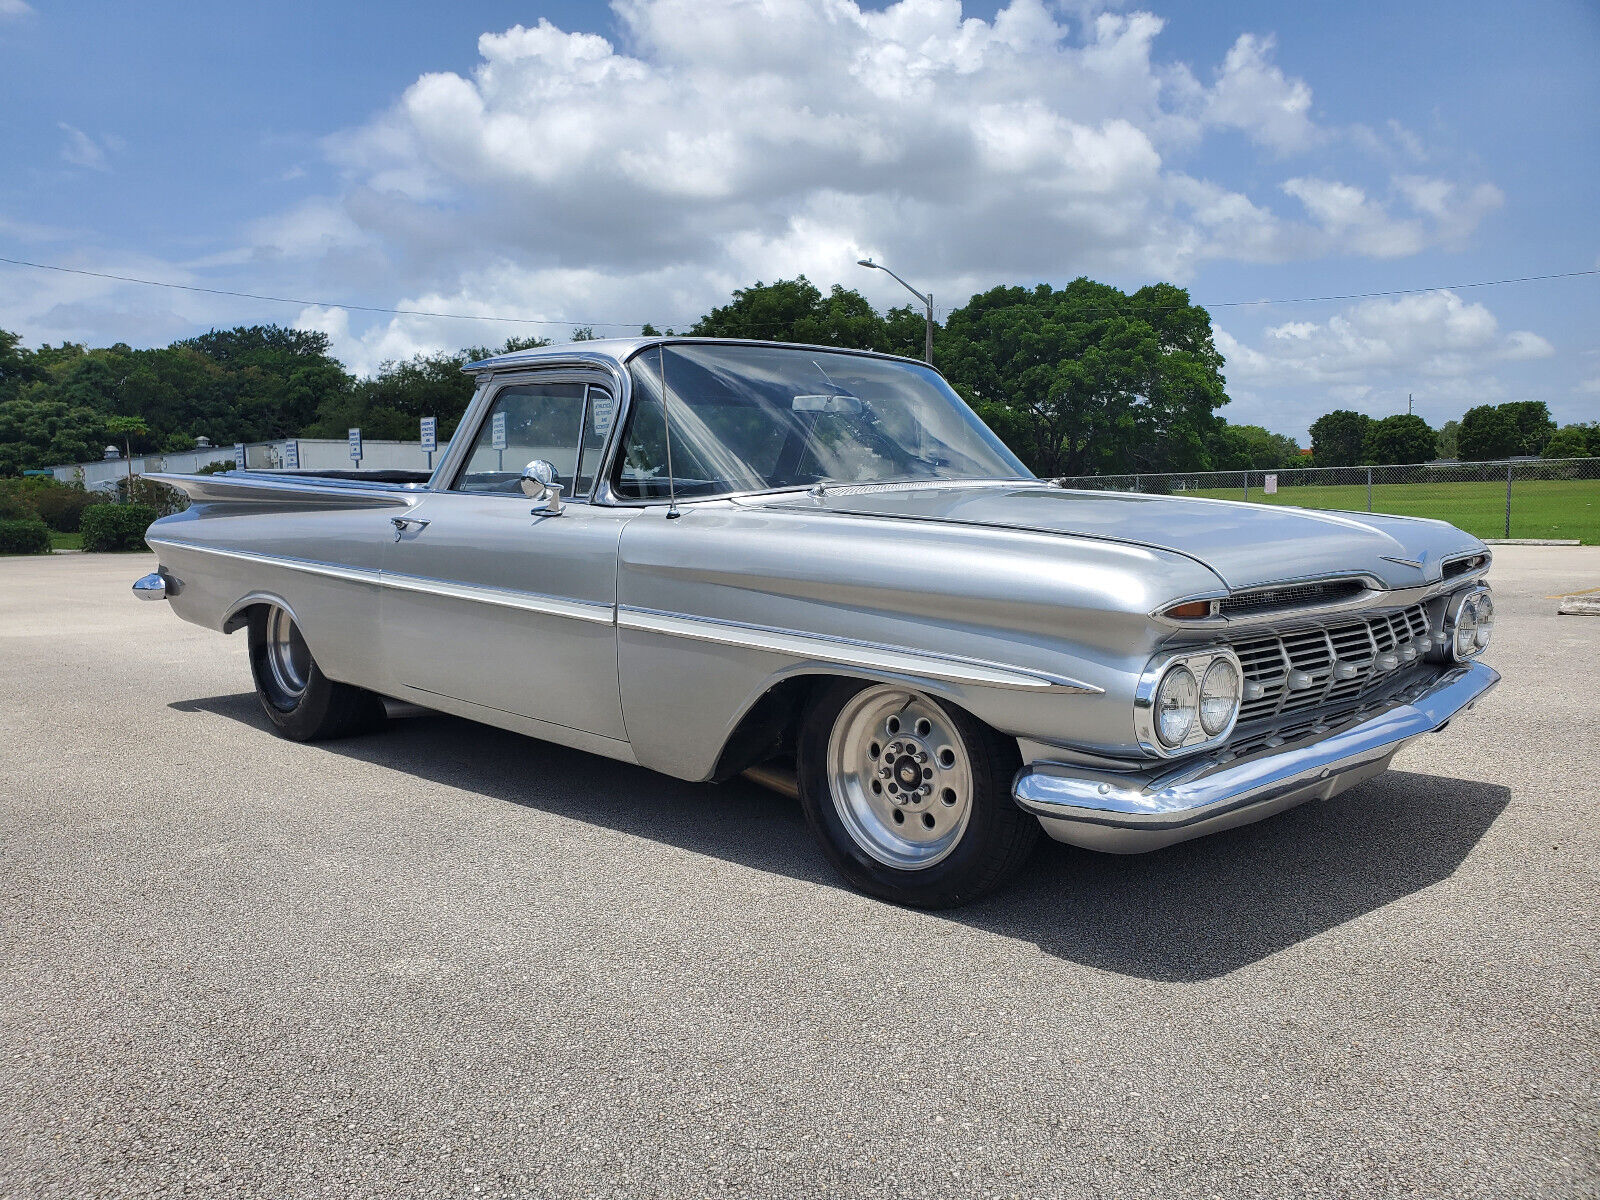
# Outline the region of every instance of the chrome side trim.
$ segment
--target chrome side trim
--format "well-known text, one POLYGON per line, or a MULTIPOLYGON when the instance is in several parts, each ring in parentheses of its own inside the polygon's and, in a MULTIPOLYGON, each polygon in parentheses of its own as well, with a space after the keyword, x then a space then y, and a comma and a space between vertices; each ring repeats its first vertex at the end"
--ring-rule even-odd
POLYGON ((613 623, 613 611, 611 605, 595 602, 567 600, 535 593, 456 583, 427 577, 381 572, 379 580, 381 586, 395 590, 439 596, 568 618, 581 621, 609 625, 613 623))
POLYGON ((1501 676, 1479 661, 1444 671, 1432 681, 1346 727, 1314 741, 1262 751, 1228 761, 1219 760, 1150 772, 1118 773, 1047 762, 1031 764, 1020 771, 1013 782, 1013 797, 1023 809, 1041 818, 1046 830, 1059 839, 1124 853, 1142 852, 1258 818, 1322 793, 1329 795, 1365 777, 1364 768, 1378 769, 1406 742, 1441 728, 1493 687, 1501 676))
POLYGON ((1041 692, 1097 694, 1105 690, 1094 685, 1029 669, 820 635, 805 634, 619 605, 616 618, 619 628, 747 648, 799 658, 868 668, 946 682, 1041 692))
POLYGON ((308 574, 383 587, 395 590, 435 595, 608 625, 613 624, 613 610, 609 604, 568 600, 534 593, 456 583, 432 578, 337 565, 320 561, 219 548, 175 539, 146 538, 152 545, 179 548, 241 561, 285 568, 308 574))
POLYGON ((255 564, 282 567, 317 576, 375 585, 380 583, 379 573, 376 569, 356 568, 315 560, 222 548, 184 540, 146 536, 149 545, 192 551, 255 564))

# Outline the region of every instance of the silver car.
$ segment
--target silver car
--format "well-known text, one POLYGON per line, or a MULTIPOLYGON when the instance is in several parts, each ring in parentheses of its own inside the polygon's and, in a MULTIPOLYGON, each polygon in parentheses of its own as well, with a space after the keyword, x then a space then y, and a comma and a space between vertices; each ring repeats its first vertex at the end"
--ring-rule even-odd
POLYGON ((377 727, 389 696, 699 782, 752 776, 796 792, 824 854, 852 886, 895 903, 956 906, 999 886, 1022 865, 1042 830, 1057 840, 1116 854, 1153 850, 1332 795, 1379 774, 1407 741, 1441 728, 1498 681, 1480 661, 1494 622, 1485 545, 1445 522, 1210 500, 1067 490, 1033 477, 931 367, 908 359, 816 347, 666 338, 552 346, 472 363, 477 392, 434 472, 163 476, 193 502, 148 532, 161 566, 134 589, 210 629, 245 630, 263 712, 283 735, 308 741, 377 727))

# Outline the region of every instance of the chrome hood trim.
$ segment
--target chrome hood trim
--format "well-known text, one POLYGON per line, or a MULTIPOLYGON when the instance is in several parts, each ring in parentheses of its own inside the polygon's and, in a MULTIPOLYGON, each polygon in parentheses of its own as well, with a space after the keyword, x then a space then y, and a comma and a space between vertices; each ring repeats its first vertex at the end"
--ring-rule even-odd
POLYGON ((773 496, 751 503, 831 514, 1050 533, 1129 544, 1178 554, 1205 565, 1231 590, 1343 575, 1369 575, 1387 589, 1410 588, 1439 580, 1444 559, 1483 549, 1480 541, 1446 523, 1414 518, 1305 509, 1222 500, 1060 489, 1041 482, 1001 482, 983 486, 954 481, 893 489, 773 496))

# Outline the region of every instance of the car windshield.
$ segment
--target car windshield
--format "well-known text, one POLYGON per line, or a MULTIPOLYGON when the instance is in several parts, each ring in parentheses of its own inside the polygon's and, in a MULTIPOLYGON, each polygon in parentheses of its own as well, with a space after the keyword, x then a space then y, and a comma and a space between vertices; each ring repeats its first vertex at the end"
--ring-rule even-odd
POLYGON ((819 483, 869 483, 893 481, 1031 478, 1028 471, 936 372, 925 366, 865 356, 807 349, 709 343, 651 346, 630 363, 634 399, 612 485, 623 499, 667 498, 668 454, 662 403, 662 371, 670 402, 671 464, 675 494, 680 498, 803 487, 819 483))

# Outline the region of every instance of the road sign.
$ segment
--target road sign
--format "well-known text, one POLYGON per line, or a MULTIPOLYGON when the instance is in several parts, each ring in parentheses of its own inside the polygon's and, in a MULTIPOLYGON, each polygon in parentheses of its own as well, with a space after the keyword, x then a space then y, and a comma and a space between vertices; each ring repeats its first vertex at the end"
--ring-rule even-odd
POLYGON ((436 417, 430 417, 421 418, 421 448, 425 451, 431 453, 437 449, 436 428, 436 417))
POLYGON ((235 443, 233 450, 235 469, 243 470, 247 467, 246 458, 246 445, 243 443, 235 443))
POLYGON ((492 448, 499 451, 504 451, 508 447, 506 413, 502 411, 494 414, 492 421, 492 448))
POLYGON ((349 455, 354 462, 359 463, 362 457, 362 437, 360 427, 349 428, 348 434, 349 448, 349 455))
POLYGON ((284 449, 284 467, 290 469, 299 469, 298 440, 291 439, 286 441, 284 449))

